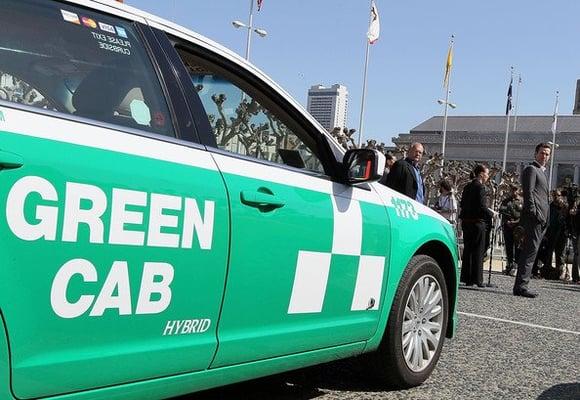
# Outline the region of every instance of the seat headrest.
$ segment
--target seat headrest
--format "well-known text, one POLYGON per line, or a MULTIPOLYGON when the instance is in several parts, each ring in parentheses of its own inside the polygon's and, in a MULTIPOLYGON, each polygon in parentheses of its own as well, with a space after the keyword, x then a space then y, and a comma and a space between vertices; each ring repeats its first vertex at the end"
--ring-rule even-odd
POLYGON ((93 118, 109 118, 113 116, 113 113, 133 85, 129 76, 125 73, 120 73, 118 69, 110 67, 97 67, 85 76, 75 91, 72 97, 72 103, 75 109, 75 115, 93 118))

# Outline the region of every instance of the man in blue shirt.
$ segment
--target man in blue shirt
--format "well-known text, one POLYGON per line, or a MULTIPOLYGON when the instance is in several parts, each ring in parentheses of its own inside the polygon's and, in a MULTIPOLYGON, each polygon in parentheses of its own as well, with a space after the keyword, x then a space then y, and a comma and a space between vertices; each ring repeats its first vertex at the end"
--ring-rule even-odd
POLYGON ((400 160, 395 163, 392 168, 386 179, 386 185, 403 194, 414 199, 422 204, 425 202, 425 186, 420 171, 419 163, 424 155, 424 146, 420 143, 416 142, 411 144, 407 156, 404 160, 400 160))

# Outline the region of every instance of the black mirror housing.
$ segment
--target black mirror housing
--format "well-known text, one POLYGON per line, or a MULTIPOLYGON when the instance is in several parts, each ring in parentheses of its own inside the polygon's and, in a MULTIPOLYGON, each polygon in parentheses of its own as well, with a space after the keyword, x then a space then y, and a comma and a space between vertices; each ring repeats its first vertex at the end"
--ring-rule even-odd
POLYGON ((385 155, 377 150, 371 149, 351 149, 346 152, 343 158, 344 173, 345 181, 353 185, 368 182, 378 181, 383 175, 386 163, 385 155))

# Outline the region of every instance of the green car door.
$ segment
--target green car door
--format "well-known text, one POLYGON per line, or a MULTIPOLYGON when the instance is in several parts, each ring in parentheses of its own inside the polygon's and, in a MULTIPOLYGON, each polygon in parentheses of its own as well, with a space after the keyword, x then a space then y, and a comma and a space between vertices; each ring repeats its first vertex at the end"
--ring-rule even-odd
POLYGON ((187 151, 180 155, 180 147, 149 139, 129 138, 130 145, 123 149, 119 133, 25 113, 3 108, 5 117, 15 129, 0 123, 0 146, 18 154, 22 167, 0 171, 0 203, 7 211, 0 216, 0 273, 2 304, 10 341, 14 391, 19 397, 26 398, 53 394, 203 369, 208 366, 216 348, 216 327, 225 278, 229 231, 226 196, 221 178, 204 151, 187 151), (89 135, 111 144, 108 149, 97 148, 71 137, 89 135), (133 145, 142 148, 153 146, 161 159, 132 153, 133 145), (188 157, 197 166, 183 164, 188 157), (26 119, 28 130, 20 131, 26 119), (42 135, 38 133, 38 126, 43 126, 42 135))
POLYGON ((220 347, 212 367, 222 366, 360 341, 370 338, 376 330, 387 271, 389 237, 386 211, 372 192, 333 183, 327 179, 219 154, 215 159, 224 176, 230 197, 232 218, 232 242, 226 293, 218 332, 220 347))
POLYGON ((329 145, 313 126, 305 125, 292 116, 292 106, 273 96, 257 81, 245 82, 243 70, 207 50, 197 48, 192 44, 176 39, 175 46, 190 75, 195 90, 194 97, 202 102, 202 115, 198 116, 212 132, 213 142, 208 144, 227 187, 231 212, 231 239, 228 277, 218 331, 219 347, 212 368, 366 340, 376 331, 387 272, 389 248, 389 226, 387 212, 378 195, 369 187, 358 188, 338 183, 337 164, 330 151, 329 145))

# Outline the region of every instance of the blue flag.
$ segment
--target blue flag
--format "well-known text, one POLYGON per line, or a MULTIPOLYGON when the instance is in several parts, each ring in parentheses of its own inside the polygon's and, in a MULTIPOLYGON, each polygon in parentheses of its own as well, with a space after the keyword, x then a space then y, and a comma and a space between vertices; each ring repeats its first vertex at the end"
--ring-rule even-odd
POLYGON ((506 110, 505 115, 507 116, 511 110, 512 108, 512 94, 513 76, 510 81, 510 83, 507 94, 507 99, 506 110))

